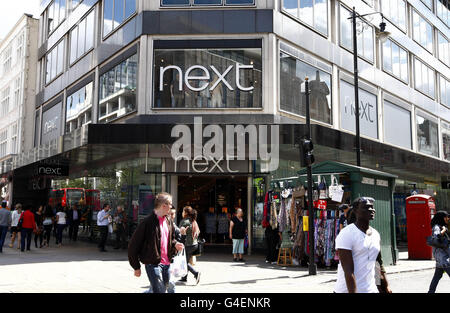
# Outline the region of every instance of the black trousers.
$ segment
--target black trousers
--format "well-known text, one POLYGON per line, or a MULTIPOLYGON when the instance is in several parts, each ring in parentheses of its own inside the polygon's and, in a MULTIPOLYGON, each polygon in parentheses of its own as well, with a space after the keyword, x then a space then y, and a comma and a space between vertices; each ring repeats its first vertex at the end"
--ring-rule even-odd
POLYGON ((100 233, 100 242, 98 246, 100 250, 105 250, 106 240, 107 242, 108 230, 108 226, 98 226, 100 233))
POLYGON ((279 238, 278 231, 272 229, 270 226, 266 228, 265 233, 265 238, 267 249, 266 260, 270 262, 276 262, 278 257, 277 252, 277 246, 279 242, 279 238))
POLYGON ((69 239, 76 241, 77 239, 78 232, 79 228, 79 224, 80 224, 79 220, 73 220, 69 226, 69 239))
POLYGON ((51 225, 46 225, 44 226, 45 234, 45 238, 48 246, 50 244, 50 240, 51 234, 53 228, 53 224, 49 224, 51 225))
POLYGON ((127 241, 126 230, 123 225, 119 224, 118 226, 117 224, 116 237, 116 248, 120 248, 122 246, 123 249, 127 248, 127 241))

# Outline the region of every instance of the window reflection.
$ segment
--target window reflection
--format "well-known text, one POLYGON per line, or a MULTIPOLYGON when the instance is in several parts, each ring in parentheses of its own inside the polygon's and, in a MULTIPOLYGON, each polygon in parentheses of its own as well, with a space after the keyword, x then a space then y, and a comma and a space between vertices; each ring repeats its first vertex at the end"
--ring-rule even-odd
POLYGON ((438 132, 438 124, 427 119, 419 115, 416 116, 417 126, 417 138, 418 150, 423 153, 434 156, 439 157, 438 132))
POLYGON ((441 124, 441 128, 443 147, 444 159, 450 161, 450 124, 446 123, 447 122, 442 122, 441 124))
POLYGON ((91 122, 92 120, 92 103, 93 83, 91 82, 67 97, 66 106, 66 133, 71 132, 80 127, 91 122))
POLYGON ((103 6, 103 36, 105 36, 118 27, 131 16, 135 13, 136 9, 136 0, 105 0, 103 6))
POLYGON ((307 24, 323 34, 328 34, 328 19, 327 4, 327 0, 283 0, 283 11, 290 14, 299 19, 303 22, 307 24))
POLYGON ((304 93, 300 95, 301 87, 304 83, 304 78, 309 77, 310 97, 310 110, 311 118, 320 121, 331 124, 331 75, 282 52, 281 55, 280 65, 281 69, 280 86, 280 94, 281 98, 280 109, 303 116, 306 116, 305 98, 304 93))
MULTIPOLYGON (((357 39, 358 55, 363 57, 373 62, 374 57, 374 53, 373 51, 374 47, 373 38, 373 27, 366 23, 361 21, 359 21, 357 25, 357 39)), ((352 12, 342 6, 340 8, 340 21, 341 29, 340 31, 341 45, 346 48, 353 52, 353 38, 352 23, 350 18, 352 14, 352 12)))
POLYGON ((116 66, 107 72, 100 76, 99 99, 99 123, 106 123, 136 110, 136 95, 138 59, 136 54, 116 66))

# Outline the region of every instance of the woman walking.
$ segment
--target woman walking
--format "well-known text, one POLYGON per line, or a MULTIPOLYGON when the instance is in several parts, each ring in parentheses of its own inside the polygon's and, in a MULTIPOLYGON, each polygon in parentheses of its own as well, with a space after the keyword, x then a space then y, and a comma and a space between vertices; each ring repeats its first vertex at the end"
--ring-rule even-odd
POLYGON ((43 207, 41 204, 35 214, 35 217, 36 227, 34 240, 35 244, 35 248, 38 248, 38 247, 37 243, 39 238, 40 244, 39 248, 43 248, 42 247, 43 239, 43 207))
POLYGON ((66 214, 63 208, 59 208, 58 212, 56 214, 56 223, 57 229, 56 244, 59 246, 57 247, 61 247, 62 243, 62 237, 63 231, 66 226, 66 214))
POLYGON ((244 242, 247 231, 246 223, 243 218, 243 211, 239 208, 236 212, 236 216, 233 217, 230 223, 229 235, 233 242, 233 254, 234 258, 232 259, 236 262, 238 261, 242 262, 244 261, 243 257, 244 249, 244 242), (237 258, 239 254, 239 259, 237 258))
POLYGON ((450 258, 449 237, 447 233, 447 227, 449 220, 449 213, 445 211, 438 211, 435 215, 431 221, 432 233, 432 237, 439 239, 444 242, 448 243, 446 248, 437 248, 433 247, 433 254, 435 258, 436 262, 436 267, 435 272, 430 285, 428 293, 435 293, 438 284, 445 271, 450 277, 450 258))
POLYGON ((26 241, 26 245, 27 251, 30 251, 32 236, 33 231, 36 229, 36 225, 34 215, 31 211, 31 206, 26 206, 24 211, 21 215, 19 221, 21 218, 22 222, 21 233, 21 252, 25 252, 25 239, 26 241))
MULTIPOLYGON (((188 269, 194 276, 196 280, 196 284, 198 284, 200 279, 200 272, 196 271, 193 266, 189 262, 190 257, 191 259, 193 252, 197 251, 198 245, 198 237, 200 233, 199 227, 196 221, 197 216, 197 212, 189 206, 183 208, 182 216, 183 218, 180 222, 180 228, 184 227, 186 230, 186 239, 185 244, 187 263, 188 269)), ((179 281, 187 282, 187 275, 179 281)))
POLYGON ((46 205, 45 208, 43 215, 43 219, 44 237, 44 247, 46 246, 48 247, 50 243, 50 239, 54 221, 55 216, 52 209, 49 205, 46 205))
POLYGON ((20 217, 22 213, 22 206, 19 202, 16 206, 16 210, 13 211, 11 215, 11 220, 12 218, 11 225, 11 235, 12 233, 11 241, 9 245, 10 248, 13 248, 16 237, 17 235, 17 249, 20 249, 21 235, 21 229, 19 229, 18 224, 20 217))

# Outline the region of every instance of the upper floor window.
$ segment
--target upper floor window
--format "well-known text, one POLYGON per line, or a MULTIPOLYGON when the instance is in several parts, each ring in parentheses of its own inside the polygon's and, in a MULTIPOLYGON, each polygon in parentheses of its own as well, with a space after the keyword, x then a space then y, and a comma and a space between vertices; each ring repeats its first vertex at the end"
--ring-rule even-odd
POLYGON ((99 97, 99 123, 106 123, 136 110, 136 97, 137 75, 138 60, 137 53, 126 60, 112 68, 107 72, 100 76, 99 97))
POLYGON ((305 77, 310 77, 309 85, 311 90, 310 99, 310 110, 311 118, 328 124, 332 124, 331 78, 330 74, 318 68, 304 62, 288 54, 281 51, 280 54, 280 109, 285 111, 303 116, 306 116, 306 100, 304 95, 300 95, 301 86, 305 83, 305 77))
POLYGON ((450 82, 442 76, 440 76, 440 100, 441 104, 445 105, 450 108, 450 82))
POLYGON ((416 89, 433 98, 435 97, 435 74, 433 70, 423 63, 416 58, 415 59, 414 67, 415 71, 415 87, 416 89))
POLYGON ((86 17, 71 31, 70 40, 70 64, 74 63, 74 61, 78 59, 91 49, 94 47, 95 15, 95 10, 92 10, 87 17, 86 17))
POLYGON ((17 138, 18 134, 18 124, 16 123, 12 125, 11 130, 11 146, 10 153, 12 154, 16 154, 18 151, 17 146, 18 142, 17 138))
POLYGON ((1 94, 1 101, 0 103, 1 107, 0 116, 5 116, 7 115, 9 111, 10 95, 10 87, 8 87, 4 89, 1 94))
POLYGON ((432 156, 439 157, 439 139, 438 124, 430 119, 424 117, 420 115, 416 115, 417 140, 418 151, 432 156))
POLYGON ((161 0, 161 5, 164 6, 179 6, 200 5, 206 6, 211 5, 254 5, 255 1, 256 0, 161 0))
POLYGON ((6 156, 7 150, 8 128, 7 130, 7 128, 1 131, 0 132, 0 158, 6 156))
POLYGON ((64 68, 64 47, 65 41, 64 39, 59 43, 47 54, 46 61, 46 78, 45 80, 47 84, 58 76, 63 72, 64 68))
POLYGON ((23 33, 17 37, 16 52, 16 62, 20 62, 20 60, 22 60, 23 53, 24 35, 23 33))
POLYGON ((103 6, 103 35, 104 37, 120 26, 124 21, 125 21, 136 12, 136 0, 105 0, 103 6))
POLYGON ((20 103, 21 89, 21 77, 19 77, 15 79, 14 84, 14 105, 16 109, 18 107, 20 103))
POLYGON ((449 14, 450 6, 450 1, 446 0, 437 0, 436 3, 436 15, 448 26, 450 26, 450 12, 449 14))
POLYGON ((55 0, 48 6, 47 10, 48 28, 48 32, 49 34, 53 32, 64 20, 66 16, 66 0, 55 0))
POLYGON ((433 7, 433 0, 421 0, 431 11, 433 7))
POLYGON ((450 161, 450 124, 443 121, 441 121, 442 145, 443 143, 443 157, 448 161, 450 161))
POLYGON ((450 62, 449 47, 450 47, 449 42, 447 38, 443 36, 441 32, 438 32, 438 57, 442 62, 448 66, 450 66, 450 62))
POLYGON ((68 97, 66 103, 66 132, 70 132, 92 121, 92 114, 93 92, 93 83, 91 82, 85 86, 75 92, 68 97))
POLYGON ((433 53, 433 26, 429 23, 420 15, 414 10, 413 13, 413 39, 430 52, 433 53))
POLYGON ((3 75, 9 72, 11 68, 12 62, 12 48, 10 44, 4 51, 3 54, 2 62, 3 68, 3 75))
POLYGON ((381 0, 381 7, 383 15, 403 31, 406 31, 406 4, 405 0, 381 0))
POLYGON ((382 49, 383 57, 383 70, 390 73, 400 79, 407 83, 408 81, 408 58, 406 50, 405 50, 389 39, 383 44, 383 51, 382 49))
POLYGON ((283 0, 283 11, 299 19, 303 22, 312 27, 318 31, 324 34, 328 35, 328 19, 327 0, 283 0))
MULTIPOLYGON (((357 41, 358 55, 365 58, 373 63, 374 55, 373 27, 363 21, 357 24, 357 41)), ((352 16, 352 12, 341 6, 340 9, 340 42, 343 47, 348 49, 353 52, 353 42, 352 21, 348 18, 352 16)))
POLYGON ((71 10, 73 10, 84 0, 71 0, 71 10))

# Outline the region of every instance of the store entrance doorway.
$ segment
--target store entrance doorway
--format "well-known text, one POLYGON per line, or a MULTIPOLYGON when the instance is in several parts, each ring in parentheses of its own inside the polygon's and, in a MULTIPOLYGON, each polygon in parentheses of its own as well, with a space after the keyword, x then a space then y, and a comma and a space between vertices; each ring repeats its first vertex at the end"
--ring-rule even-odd
POLYGON ((248 195, 247 188, 247 177, 233 176, 178 176, 178 185, 177 222, 181 221, 181 216, 183 207, 188 205, 195 209, 198 215, 197 219, 201 232, 200 237, 206 239, 206 246, 221 248, 229 250, 232 242, 229 238, 229 222, 237 208, 243 209, 245 215, 247 211, 247 199, 248 195))

